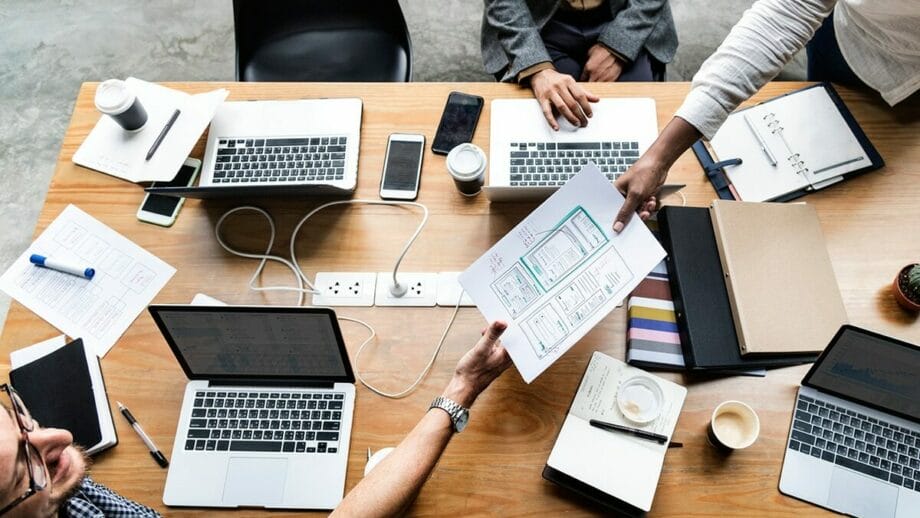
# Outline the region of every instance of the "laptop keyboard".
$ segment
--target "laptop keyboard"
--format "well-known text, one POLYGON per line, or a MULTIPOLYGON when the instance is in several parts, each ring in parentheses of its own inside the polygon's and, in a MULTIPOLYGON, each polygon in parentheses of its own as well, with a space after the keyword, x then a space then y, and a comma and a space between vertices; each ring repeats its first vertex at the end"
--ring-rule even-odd
POLYGON ((606 141, 600 142, 519 142, 510 144, 510 186, 561 186, 589 162, 595 163, 602 173, 611 181, 623 174, 639 157, 638 142, 632 141, 606 141))
POLYGON ((344 393, 326 392, 317 393, 303 392, 290 392, 284 393, 262 392, 196 391, 191 419, 184 449, 192 451, 229 451, 307 453, 337 453, 344 399, 344 393))
POLYGON ((344 179, 344 172, 347 143, 347 136, 320 136, 314 137, 282 138, 219 138, 216 158, 212 178, 213 184, 230 183, 324 183, 344 179))
POLYGON ((799 395, 795 412, 789 448, 900 486, 920 492, 920 433, 819 400, 799 395))

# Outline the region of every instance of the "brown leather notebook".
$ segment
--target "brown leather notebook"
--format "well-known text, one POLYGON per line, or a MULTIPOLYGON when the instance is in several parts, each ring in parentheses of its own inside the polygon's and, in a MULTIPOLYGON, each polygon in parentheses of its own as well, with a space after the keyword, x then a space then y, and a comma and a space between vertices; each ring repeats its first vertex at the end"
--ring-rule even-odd
POLYGON ((807 204, 761 203, 715 200, 711 207, 712 222, 742 355, 814 353, 822 351, 840 327, 848 321, 815 208, 807 204))

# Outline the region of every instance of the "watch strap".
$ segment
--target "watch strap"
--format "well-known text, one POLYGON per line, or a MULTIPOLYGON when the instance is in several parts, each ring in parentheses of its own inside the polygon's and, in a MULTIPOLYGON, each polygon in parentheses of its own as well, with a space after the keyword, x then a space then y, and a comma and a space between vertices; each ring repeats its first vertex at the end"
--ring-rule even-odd
POLYGON ((461 413, 468 410, 459 404, 448 398, 443 396, 439 396, 434 399, 428 409, 437 408, 444 410, 449 416, 452 422, 455 431, 457 431, 457 424, 460 417, 461 413))

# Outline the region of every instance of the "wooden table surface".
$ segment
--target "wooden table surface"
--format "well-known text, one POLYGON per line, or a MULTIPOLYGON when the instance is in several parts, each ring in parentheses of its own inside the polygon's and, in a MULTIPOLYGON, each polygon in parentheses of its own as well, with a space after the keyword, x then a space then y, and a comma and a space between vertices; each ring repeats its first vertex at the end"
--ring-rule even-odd
MULTIPOLYGON (((626 313, 619 307, 530 386, 511 368, 474 404, 469 429, 454 438, 410 512, 419 515, 598 513, 597 509, 541 478, 542 470, 591 353, 596 349, 624 359, 626 313)), ((653 515, 818 515, 821 510, 780 494, 777 488, 794 394, 807 366, 773 370, 764 378, 737 377, 719 378, 662 374, 690 388, 674 437, 685 447, 668 451, 653 508, 653 515), (704 431, 713 407, 725 399, 743 399, 760 414, 762 435, 752 447, 724 458, 708 446, 704 431)), ((901 266, 920 260, 920 107, 917 103, 892 110, 875 96, 840 88, 841 95, 885 160, 887 167, 804 198, 818 210, 834 269, 851 322, 920 344, 920 328, 915 317, 901 310, 890 295, 890 283, 901 266)), ((135 213, 144 193, 139 186, 73 165, 71 157, 100 116, 93 107, 94 82, 81 87, 37 228, 36 236, 71 202, 179 269, 154 302, 187 303, 199 291, 231 303, 295 304, 296 294, 251 292, 246 285, 257 262, 233 257, 218 248, 212 227, 223 211, 240 203, 188 200, 172 229, 137 222, 135 213)), ((483 83, 331 84, 172 83, 167 85, 193 93, 226 86, 231 100, 336 97, 361 97, 364 102, 357 198, 376 199, 388 134, 396 132, 423 133, 431 143, 448 93, 456 89, 484 96, 486 103, 473 141, 489 153, 490 99, 531 96, 529 91, 508 85, 483 83)), ((491 205, 483 195, 470 199, 458 194, 445 170, 443 157, 426 151, 419 200, 431 209, 431 220, 401 266, 402 271, 461 271, 521 220, 534 205, 491 205)), ((117 399, 127 404, 170 458, 186 378, 145 310, 101 363, 111 404, 117 399)), ((301 233, 295 249, 307 275, 320 271, 382 271, 390 269, 402 244, 418 223, 419 214, 399 207, 350 206, 324 211, 301 233)), ((412 395, 402 400, 387 400, 358 385, 346 491, 361 479, 367 450, 397 445, 445 385, 459 357, 475 342, 485 321, 476 309, 463 308, 432 371, 412 395)), ((380 337, 362 358, 360 368, 370 381, 392 391, 403 389, 425 364, 452 310, 444 308, 341 308, 339 314, 364 319, 376 327, 380 337)), ((97 456, 92 476, 127 496, 173 516, 197 511, 164 508, 161 501, 167 471, 157 467, 124 419, 115 417, 119 446, 97 456)), ((59 333, 51 326, 14 301, 0 339, 0 362, 7 373, 9 352, 59 333)), ((689 89, 688 83, 628 84, 590 85, 594 93, 607 97, 651 96, 657 100, 659 128, 663 128, 689 89)), ((275 218, 279 233, 274 252, 286 256, 292 226, 319 200, 247 200, 268 210, 275 218)), ((670 181, 685 183, 688 205, 705 206, 716 196, 689 152, 671 170, 670 181)), ((229 242, 253 250, 264 250, 268 226, 256 216, 237 216, 227 225, 229 242)), ((366 331, 358 325, 342 323, 352 360, 366 331)), ((291 284, 294 280, 287 270, 270 264, 262 280, 266 284, 291 284)), ((759 101, 802 87, 803 83, 771 83, 753 101, 759 101)), ((203 156, 204 137, 191 156, 203 156)), ((261 514, 247 509, 236 516, 261 514)))

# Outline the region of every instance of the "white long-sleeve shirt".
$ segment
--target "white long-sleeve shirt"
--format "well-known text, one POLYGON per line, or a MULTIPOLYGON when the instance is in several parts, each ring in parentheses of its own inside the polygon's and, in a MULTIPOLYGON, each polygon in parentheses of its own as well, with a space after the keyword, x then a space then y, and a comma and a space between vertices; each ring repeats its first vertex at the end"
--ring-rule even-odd
POLYGON ((868 85, 878 91, 888 104, 893 105, 905 99, 920 88, 920 0, 759 0, 746 12, 714 54, 705 61, 693 79, 691 91, 676 114, 698 129, 707 139, 712 137, 730 113, 742 102, 750 97, 777 75, 785 64, 806 45, 826 17, 833 11, 836 38, 842 54, 855 74, 868 85))

